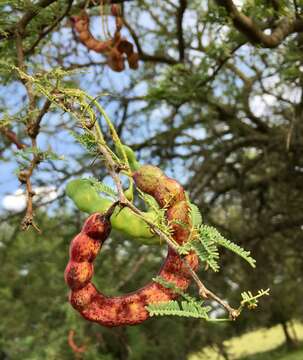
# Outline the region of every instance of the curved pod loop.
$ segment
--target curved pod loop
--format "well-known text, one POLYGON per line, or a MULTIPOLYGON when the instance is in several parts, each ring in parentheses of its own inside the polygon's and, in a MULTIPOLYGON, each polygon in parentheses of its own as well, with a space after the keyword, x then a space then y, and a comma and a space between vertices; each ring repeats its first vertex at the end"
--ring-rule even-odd
POLYGON ((115 33, 112 39, 104 41, 97 40, 92 34, 89 29, 90 23, 89 17, 86 11, 82 10, 80 16, 72 16, 71 19, 72 26, 77 33, 80 42, 89 49, 106 55, 108 65, 113 71, 120 72, 125 69, 124 60, 124 53, 127 57, 127 60, 130 68, 134 70, 138 68, 139 55, 133 49, 133 45, 126 39, 121 37, 121 33, 120 33, 123 23, 119 8, 116 6, 112 6, 111 11, 116 20, 116 26, 115 33))
MULTIPOLYGON (((142 288, 134 292, 122 296, 108 297, 99 292, 91 282, 93 271, 93 262, 103 243, 109 235, 111 228, 109 218, 96 212, 88 217, 80 233, 72 241, 70 248, 70 260, 65 271, 65 279, 71 290, 69 299, 72 306, 86 319, 108 327, 126 325, 133 325, 141 323, 149 318, 149 314, 145 307, 149 304, 164 302, 174 299, 179 295, 159 284, 152 281, 142 288)), ((191 222, 189 205, 186 199, 184 190, 178 182, 165 176, 161 170, 153 166, 147 165, 141 167, 133 176, 138 188, 154 197, 161 207, 165 207, 167 220, 171 223, 173 230, 173 236, 176 242, 182 244, 189 240, 191 229, 191 222)), ((158 274, 167 281, 173 283, 179 288, 186 291, 191 281, 188 270, 179 256, 173 249, 169 247, 167 256, 158 274)), ((185 257, 190 266, 195 270, 198 266, 197 254, 191 253, 185 257)))

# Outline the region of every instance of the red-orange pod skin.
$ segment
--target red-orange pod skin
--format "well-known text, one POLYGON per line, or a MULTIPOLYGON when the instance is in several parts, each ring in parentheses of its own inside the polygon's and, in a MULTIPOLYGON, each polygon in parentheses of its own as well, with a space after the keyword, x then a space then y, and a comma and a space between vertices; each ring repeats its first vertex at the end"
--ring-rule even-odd
POLYGON ((73 27, 76 31, 78 33, 78 37, 81 43, 87 47, 88 49, 93 50, 99 53, 104 53, 104 54, 108 53, 115 44, 115 41, 111 39, 104 41, 100 41, 95 38, 92 34, 89 29, 89 22, 90 24, 89 18, 86 12, 83 10, 80 16, 71 16, 71 22, 73 27))
POLYGON ((70 259, 74 261, 79 262, 85 261, 92 262, 95 258, 97 255, 99 251, 101 246, 101 242, 97 239, 93 239, 89 238, 89 236, 85 234, 78 234, 72 241, 72 243, 70 249, 70 259))
POLYGON ((72 290, 77 290, 82 288, 89 283, 92 277, 93 273, 93 264, 88 262, 80 262, 70 261, 66 269, 65 274, 65 280, 66 282, 72 290))
MULTIPOLYGON (((177 294, 159 284, 152 281, 142 288, 131 293, 120 296, 108 297, 101 293, 90 281, 91 275, 85 272, 95 257, 110 232, 110 223, 108 219, 100 214, 92 214, 85 223, 80 233, 72 240, 70 251, 70 259, 65 272, 65 278, 71 290, 69 299, 72 306, 86 319, 108 327, 139 324, 150 317, 145 305, 168 301, 177 298, 177 294), (82 264, 86 263, 87 267, 82 264)), ((185 198, 184 190, 178 182, 165 176, 160 169, 152 166, 143 166, 133 175, 136 185, 141 190, 153 196, 158 202, 161 207, 165 206, 167 219, 173 230, 173 236, 177 243, 182 244, 189 240, 191 231, 191 220, 189 206, 185 198)), ((173 249, 169 247, 167 256, 158 274, 163 279, 174 284, 182 290, 186 290, 191 282, 190 272, 180 257, 173 249)), ((198 266, 198 258, 196 254, 190 253, 184 257, 194 271, 198 266)))

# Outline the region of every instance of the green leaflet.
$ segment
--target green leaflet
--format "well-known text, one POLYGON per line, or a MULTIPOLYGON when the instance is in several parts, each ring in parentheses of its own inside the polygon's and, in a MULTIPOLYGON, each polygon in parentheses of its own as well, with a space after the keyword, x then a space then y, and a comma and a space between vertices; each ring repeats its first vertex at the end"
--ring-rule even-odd
MULTIPOLYGON (((92 177, 87 178, 87 179, 95 189, 97 191, 100 193, 104 193, 112 197, 112 198, 116 198, 117 196, 117 192, 111 187, 99 181, 93 177, 92 177)), ((83 180, 86 180, 84 177, 83 180)))
POLYGON ((250 255, 250 251, 247 251, 243 249, 243 248, 229 240, 228 240, 221 235, 218 230, 213 227, 206 225, 202 225, 199 230, 200 231, 200 235, 201 241, 202 243, 206 241, 207 243, 208 239, 212 239, 215 244, 218 245, 222 246, 235 253, 241 257, 245 260, 253 267, 255 267, 255 265, 256 261, 250 255))
POLYGON ((208 306, 204 307, 195 302, 188 302, 184 300, 180 302, 173 300, 168 302, 155 304, 151 304, 146 307, 149 312, 150 316, 177 316, 188 317, 201 318, 207 320, 209 319, 208 312, 212 309, 208 306))
POLYGON ((161 316, 170 315, 186 317, 202 318, 208 321, 208 312, 212 309, 207 306, 203 306, 203 300, 198 300, 186 293, 181 289, 177 287, 174 283, 166 281, 166 280, 158 276, 152 280, 171 290, 185 299, 180 302, 173 300, 166 302, 154 304, 150 304, 146 307, 152 317, 153 315, 161 316))
POLYGON ((216 245, 213 241, 212 239, 204 239, 202 242, 201 238, 192 242, 192 247, 195 251, 199 257, 202 262, 206 262, 211 269, 216 272, 219 271, 220 267, 218 263, 219 255, 218 249, 216 245))
MULTIPOLYGON (((166 281, 166 280, 159 276, 156 277, 152 280, 167 288, 173 290, 175 293, 181 296, 186 300, 190 302, 196 302, 197 300, 186 293, 181 289, 174 284, 174 283, 166 281)), ((200 304, 202 304, 202 301, 200 301, 200 304)))
POLYGON ((193 227, 197 227, 201 225, 202 223, 202 216, 199 209, 195 204, 191 203, 190 204, 191 214, 191 218, 193 227))
POLYGON ((251 292, 252 291, 242 292, 241 295, 242 299, 241 303, 241 307, 247 306, 249 309, 253 309, 257 307, 259 298, 265 295, 269 296, 269 293, 270 289, 265 289, 267 290, 259 289, 257 295, 253 295, 251 292))
POLYGON ((198 230, 199 236, 191 241, 179 247, 179 254, 186 254, 193 249, 199 257, 202 262, 207 264, 213 271, 218 272, 220 267, 218 262, 219 256, 218 246, 222 246, 235 253, 241 257, 245 260, 253 267, 255 267, 255 260, 250 256, 250 252, 245 250, 238 245, 226 239, 213 227, 206 225, 199 225, 198 230))
POLYGON ((149 312, 151 316, 157 315, 158 316, 162 316, 169 315, 187 317, 202 318, 209 321, 208 313, 212 308, 208 306, 203 306, 203 301, 195 298, 186 293, 181 289, 177 287, 174 283, 167 281, 159 276, 152 279, 154 281, 169 289, 173 290, 177 294, 181 296, 184 300, 180 301, 172 300, 168 302, 159 303, 155 304, 150 304, 146 307, 149 312))

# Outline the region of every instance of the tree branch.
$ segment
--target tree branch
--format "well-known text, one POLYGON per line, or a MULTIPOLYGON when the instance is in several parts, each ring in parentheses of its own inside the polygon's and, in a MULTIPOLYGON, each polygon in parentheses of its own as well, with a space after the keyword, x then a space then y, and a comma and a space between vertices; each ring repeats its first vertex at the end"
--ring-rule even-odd
POLYGON ((280 20, 276 27, 273 29, 271 34, 267 35, 259 26, 255 21, 238 10, 238 9, 232 0, 216 0, 219 6, 223 6, 232 20, 235 27, 241 32, 253 43, 259 44, 265 48, 274 48, 281 44, 288 36, 294 33, 299 32, 303 32, 303 19, 297 18, 290 18, 286 17, 280 20))
MULTIPOLYGON (((20 18, 19 22, 12 27, 7 29, 3 29, 3 31, 0 35, 0 40, 4 40, 11 39, 15 37, 15 30, 17 26, 20 30, 20 35, 23 37, 27 26, 39 13, 42 10, 46 8, 50 5, 56 2, 58 0, 40 0, 33 8, 25 12, 21 19, 20 18)), ((133 1, 131 0, 108 0, 109 3, 122 3, 128 1, 133 1)), ((82 9, 88 1, 83 1, 77 5, 77 9, 82 9)), ((91 2, 93 6, 95 6, 95 2, 91 2)))
POLYGON ((164 63, 172 65, 174 65, 178 63, 178 61, 170 57, 163 56, 154 54, 155 55, 146 54, 142 48, 138 37, 136 33, 130 25, 124 18, 123 21, 125 26, 129 31, 136 45, 140 60, 144 61, 157 62, 164 63))
POLYGON ((66 9, 62 15, 55 20, 53 24, 48 27, 40 33, 36 41, 31 46, 29 49, 25 50, 25 54, 31 54, 34 50, 35 48, 45 36, 51 32, 68 14, 72 6, 73 0, 68 0, 68 4, 66 9))
POLYGON ((179 56, 179 60, 181 63, 184 59, 185 55, 185 46, 183 34, 183 20, 184 14, 186 10, 187 4, 187 0, 180 0, 180 6, 178 7, 177 14, 177 34, 178 42, 179 56))
POLYGON ((12 143, 20 150, 25 148, 27 146, 19 140, 16 133, 13 131, 5 127, 0 127, 0 132, 12 143))

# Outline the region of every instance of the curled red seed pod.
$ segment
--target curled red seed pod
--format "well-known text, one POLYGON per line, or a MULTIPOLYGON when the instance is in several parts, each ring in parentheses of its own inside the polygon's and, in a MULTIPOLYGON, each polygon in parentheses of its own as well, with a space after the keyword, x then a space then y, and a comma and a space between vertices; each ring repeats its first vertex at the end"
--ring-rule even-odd
POLYGON ((85 308, 92 302, 93 298, 97 296, 98 293, 95 287, 90 283, 87 284, 87 285, 78 290, 75 290, 70 293, 69 300, 73 307, 79 311, 83 310, 85 308))
POLYGON ((167 177, 164 181, 161 182, 153 194, 158 203, 159 203, 160 207, 166 207, 169 205, 171 206, 177 203, 177 202, 185 200, 185 192, 182 186, 175 180, 167 177))
MULTIPOLYGON (((98 214, 92 214, 85 223, 80 234, 75 237, 71 244, 70 253, 70 259, 65 272, 65 279, 71 290, 69 301, 75 309, 86 319, 107 326, 133 325, 141 323, 150 317, 145 305, 166 302, 179 296, 172 291, 153 281, 142 288, 132 293, 120 296, 108 297, 98 291, 91 282, 93 269, 91 261, 95 258, 96 253, 108 236, 110 227, 109 217, 114 208, 105 216, 98 214), (95 241, 99 241, 99 245, 96 245, 95 241)), ((172 226, 175 241, 182 244, 189 240, 191 229, 191 220, 189 206, 185 198, 184 190, 178 182, 165 176, 161 170, 153 166, 148 165, 140 168, 133 176, 137 187, 155 198, 161 207, 165 206, 167 219, 172 226)), ((177 253, 169 247, 167 256, 158 274, 163 279, 174 284, 182 290, 186 290, 191 281, 189 270, 177 253)), ((184 256, 191 269, 196 270, 198 266, 198 256, 194 253, 184 256)))
POLYGON ((97 213, 94 214, 88 218, 83 226, 83 232, 89 237, 95 239, 97 239, 102 242, 107 238, 111 230, 111 226, 109 221, 108 220, 104 215, 97 213))
POLYGON ((87 13, 83 9, 80 16, 75 16, 71 17, 71 22, 73 27, 78 34, 78 38, 82 44, 86 46, 88 49, 93 50, 100 53, 105 53, 109 51, 114 44, 113 38, 105 41, 100 41, 94 38, 89 29, 89 18, 87 13))

